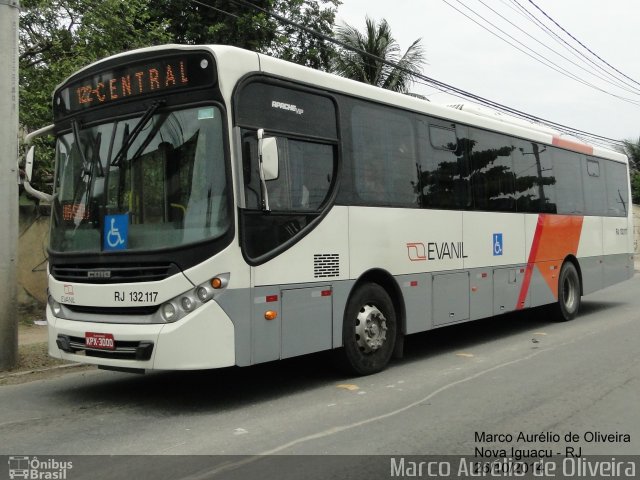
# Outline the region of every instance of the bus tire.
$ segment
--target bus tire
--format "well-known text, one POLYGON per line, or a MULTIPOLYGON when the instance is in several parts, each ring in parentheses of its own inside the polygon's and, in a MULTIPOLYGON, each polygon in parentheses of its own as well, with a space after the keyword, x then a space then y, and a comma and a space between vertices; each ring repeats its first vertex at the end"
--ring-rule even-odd
POLYGON ((575 266, 572 262, 568 261, 563 264, 561 269, 558 281, 558 299, 556 319, 559 321, 567 321, 575 318, 579 310, 581 302, 581 284, 579 275, 575 266))
POLYGON ((361 375, 369 375, 383 370, 388 363, 393 353, 396 339, 397 329, 396 313, 391 299, 383 287, 374 283, 365 283, 357 288, 350 297, 345 312, 343 322, 343 347, 339 352, 339 363, 350 373, 361 375))

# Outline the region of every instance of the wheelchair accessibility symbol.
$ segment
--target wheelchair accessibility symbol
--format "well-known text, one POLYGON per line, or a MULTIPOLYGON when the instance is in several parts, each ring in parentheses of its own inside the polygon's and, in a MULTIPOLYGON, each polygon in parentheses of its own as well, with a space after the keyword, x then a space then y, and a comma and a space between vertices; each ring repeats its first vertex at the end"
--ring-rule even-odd
POLYGON ((494 233, 493 236, 493 256, 501 256, 503 253, 503 237, 502 233, 494 233))
POLYGON ((128 240, 128 214, 119 214, 117 215, 106 215, 104 218, 103 245, 103 250, 122 250, 127 248, 128 240))

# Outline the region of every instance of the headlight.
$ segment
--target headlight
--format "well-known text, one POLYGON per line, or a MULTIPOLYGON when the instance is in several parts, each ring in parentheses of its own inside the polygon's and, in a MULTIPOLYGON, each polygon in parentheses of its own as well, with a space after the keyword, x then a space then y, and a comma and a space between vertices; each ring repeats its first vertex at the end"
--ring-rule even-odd
POLYGON ((196 295, 198 298, 202 303, 206 302, 210 298, 210 294, 207 288, 203 286, 199 286, 196 291, 196 295))
POLYGON ((187 296, 181 298, 181 305, 183 309, 187 312, 191 312, 195 307, 196 305, 195 300, 187 296))
POLYGON ((165 320, 165 321, 170 322, 178 319, 176 314, 177 314, 175 306, 171 303, 165 303, 162 307, 161 311, 162 315, 165 320))
POLYGON ((61 304, 54 300, 52 296, 48 296, 48 302, 52 312, 54 316, 58 317, 60 316, 62 312, 62 308, 61 304))
POLYGON ((54 316, 58 317, 61 313, 62 312, 62 308, 60 304, 57 301, 53 300, 51 306, 54 316))
POLYGON ((171 299, 163 304, 160 309, 160 316, 164 322, 175 322, 196 310, 204 304, 222 293, 228 285, 230 274, 225 273, 216 276, 209 280, 197 286, 193 289, 171 299))

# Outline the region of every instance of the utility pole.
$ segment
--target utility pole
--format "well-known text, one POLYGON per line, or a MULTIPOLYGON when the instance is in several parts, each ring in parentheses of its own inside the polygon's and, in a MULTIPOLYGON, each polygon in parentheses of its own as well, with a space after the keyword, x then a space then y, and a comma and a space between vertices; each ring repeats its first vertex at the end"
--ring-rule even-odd
POLYGON ((18 44, 19 0, 0 0, 0 75, 0 256, 0 370, 5 370, 16 366, 18 355, 18 330, 16 306, 17 280, 18 200, 17 170, 18 148, 18 44))

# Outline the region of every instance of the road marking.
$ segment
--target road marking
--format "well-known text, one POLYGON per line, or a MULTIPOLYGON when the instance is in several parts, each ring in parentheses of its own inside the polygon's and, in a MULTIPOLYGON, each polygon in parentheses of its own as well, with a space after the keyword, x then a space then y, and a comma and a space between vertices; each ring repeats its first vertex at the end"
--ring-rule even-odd
POLYGON ((474 355, 469 353, 456 353, 456 356, 468 358, 470 358, 474 357, 474 355))
MULTIPOLYGON (((493 366, 474 374, 440 387, 421 399, 406 405, 393 411, 346 425, 338 425, 322 431, 296 439, 271 449, 251 456, 236 462, 227 462, 215 468, 211 469, 182 478, 181 480, 207 480, 216 475, 230 470, 234 470, 243 466, 263 459, 267 456, 279 453, 294 446, 333 435, 365 425, 389 418, 426 403, 438 395, 450 389, 488 374, 500 369, 526 361, 552 350, 562 348, 586 337, 597 335, 598 331, 593 330, 572 338, 572 339, 554 346, 538 349, 526 356, 493 366)), ((405 383, 405 380, 398 380, 398 384, 405 383)), ((625 323, 629 323, 633 320, 629 319, 625 323)))
MULTIPOLYGON (((498 370, 533 358, 552 349, 552 347, 538 350, 524 357, 499 364, 443 386, 435 390, 423 398, 392 411, 356 422, 344 425, 335 426, 320 432, 302 437, 236 462, 232 462, 221 465, 213 469, 198 473, 182 478, 182 480, 206 480, 220 473, 235 469, 262 459, 267 456, 276 454, 300 444, 323 438, 395 416, 425 403, 442 393, 452 388, 498 370)), ((577 337, 565 343, 557 346, 555 348, 575 342, 577 337)), ((405 381, 397 381, 400 383, 405 381)))
POLYGON ((355 391, 359 390, 359 387, 357 385, 353 384, 339 384, 335 387, 338 388, 345 389, 351 391, 355 391))

